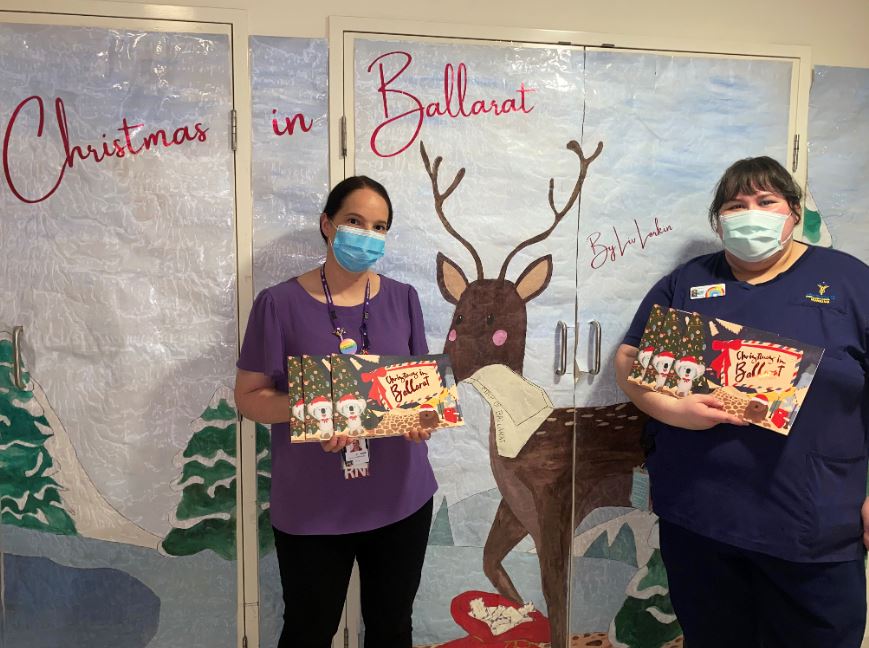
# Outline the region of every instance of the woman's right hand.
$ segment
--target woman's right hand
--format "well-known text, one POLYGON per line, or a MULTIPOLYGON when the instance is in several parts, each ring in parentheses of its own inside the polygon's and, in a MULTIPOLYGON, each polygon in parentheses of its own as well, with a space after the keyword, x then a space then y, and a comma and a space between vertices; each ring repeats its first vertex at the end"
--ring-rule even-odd
POLYGON ((668 398, 671 402, 665 401, 662 405, 669 411, 663 416, 670 425, 692 430, 704 430, 723 423, 743 426, 748 425, 747 421, 726 411, 722 402, 709 394, 694 394, 676 399, 668 398))
POLYGON ((650 416, 666 424, 692 430, 703 430, 725 423, 743 426, 749 424, 741 418, 727 412, 720 401, 708 394, 693 394, 679 398, 650 390, 627 380, 638 351, 637 348, 623 343, 617 350, 615 361, 616 374, 618 385, 637 407, 650 416))

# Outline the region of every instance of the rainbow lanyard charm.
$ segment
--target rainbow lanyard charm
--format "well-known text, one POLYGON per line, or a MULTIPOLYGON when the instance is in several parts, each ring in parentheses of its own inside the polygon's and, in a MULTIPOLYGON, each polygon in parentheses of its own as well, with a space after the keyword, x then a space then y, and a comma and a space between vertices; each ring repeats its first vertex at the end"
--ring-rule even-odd
POLYGON ((343 354, 354 354, 358 351, 363 354, 367 353, 369 348, 368 325, 370 302, 370 280, 366 281, 365 297, 364 299, 362 321, 360 328, 362 343, 361 352, 355 340, 347 336, 347 330, 340 326, 331 293, 326 280, 325 264, 321 266, 320 275, 327 304, 328 311, 333 328, 333 334, 339 338, 339 351, 343 354))

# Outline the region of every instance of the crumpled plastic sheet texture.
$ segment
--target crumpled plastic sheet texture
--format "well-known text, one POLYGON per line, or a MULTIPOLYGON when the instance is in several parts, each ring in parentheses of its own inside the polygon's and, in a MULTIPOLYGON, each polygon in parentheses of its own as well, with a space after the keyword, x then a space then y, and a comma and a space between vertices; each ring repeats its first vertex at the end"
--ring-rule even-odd
POLYGON ((869 152, 866 145, 869 140, 869 69, 824 66, 816 66, 814 70, 809 112, 809 177, 808 184, 822 217, 832 236, 832 246, 856 256, 869 263, 869 228, 865 219, 869 210, 869 186, 866 181, 869 176, 869 152))
MULTIPOLYGON (((250 40, 253 123, 252 189, 254 218, 253 235, 253 265, 255 290, 258 291, 306 271, 323 261, 325 248, 319 233, 319 219, 328 191, 328 49, 326 39, 283 38, 254 36, 250 40)), ((262 558, 260 564, 260 645, 276 645, 282 626, 283 603, 276 559, 273 552, 262 558)))
MULTIPOLYGON (((585 73, 586 84, 585 137, 605 141, 604 153, 592 168, 583 201, 578 240, 578 283, 580 331, 590 335, 586 323, 594 319, 602 323, 601 374, 594 378, 581 377, 576 396, 578 405, 603 405, 627 400, 615 384, 612 359, 640 302, 654 283, 681 263, 697 255, 721 249, 706 215, 715 184, 729 164, 747 156, 768 155, 784 163, 788 161, 787 133, 790 93, 791 66, 788 62, 599 51, 589 51, 585 73)), ((578 362, 583 368, 590 365, 589 337, 579 345, 578 362)))
MULTIPOLYGON (((73 161, 52 196, 31 205, 19 200, 5 182, 0 187, 0 324, 25 326, 24 361, 34 380, 41 384, 92 484, 88 485, 132 523, 159 538, 166 534, 181 494, 171 486, 181 471, 174 461, 193 435, 192 425, 222 386, 231 385, 237 341, 233 160, 229 144, 229 113, 232 106, 230 40, 224 35, 142 32, 95 28, 3 24, 0 28, 0 119, 5 133, 16 107, 30 95, 44 99, 45 131, 37 140, 39 113, 35 99, 21 108, 9 141, 8 169, 19 193, 32 201, 48 193, 64 165, 65 152, 55 111, 57 98, 63 99, 70 146, 92 144, 103 157, 103 142, 125 148, 124 118, 136 154, 73 161), (163 129, 167 135, 147 150, 141 148, 146 137, 163 129)), ((166 557, 130 545, 97 543, 3 527, 4 551, 41 555, 77 567, 114 566, 145 582, 162 600, 161 624, 151 645, 232 645, 235 637, 235 568, 209 552, 188 560, 166 557)))

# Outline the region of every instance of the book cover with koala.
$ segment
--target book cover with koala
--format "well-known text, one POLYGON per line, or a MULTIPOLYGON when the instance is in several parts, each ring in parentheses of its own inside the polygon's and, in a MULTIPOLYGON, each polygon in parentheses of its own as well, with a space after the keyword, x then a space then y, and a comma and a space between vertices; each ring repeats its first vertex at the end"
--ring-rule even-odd
POLYGON ((334 355, 332 359, 332 379, 336 432, 353 436, 372 437, 401 435, 414 430, 430 430, 463 425, 458 399, 457 388, 447 354, 421 356, 334 355))
MULTIPOLYGON (((305 432, 304 437, 305 442, 330 440, 334 433, 330 356, 313 356, 303 355, 301 359, 303 396, 305 423, 304 428, 305 432)), ((303 439, 292 436, 291 441, 299 442, 303 439)))
POLYGON ((792 426, 824 352, 822 348, 781 337, 773 333, 698 314, 655 305, 650 314, 628 380, 645 388, 681 398, 692 393, 711 394, 723 403, 727 411, 751 423, 787 435, 792 426))
POLYGON ((291 442, 307 442, 328 440, 334 433, 357 437, 397 436, 416 429, 430 430, 463 425, 455 380, 447 355, 405 356, 345 355, 335 354, 327 357, 304 356, 300 358, 288 358, 288 371, 290 375, 291 442), (297 366, 301 372, 299 384, 295 387, 293 379, 297 366))

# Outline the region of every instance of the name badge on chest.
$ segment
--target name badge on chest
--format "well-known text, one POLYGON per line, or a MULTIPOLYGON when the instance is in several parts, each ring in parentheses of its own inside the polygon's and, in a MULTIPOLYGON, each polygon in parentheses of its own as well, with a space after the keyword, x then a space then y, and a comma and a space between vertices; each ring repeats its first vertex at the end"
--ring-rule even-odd
POLYGON ((721 297, 725 296, 726 291, 726 287, 724 283, 720 283, 716 284, 704 285, 698 286, 694 286, 689 289, 689 295, 691 300, 721 297))

